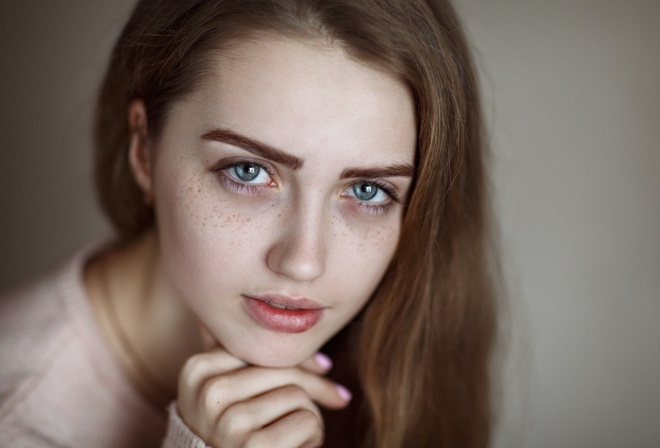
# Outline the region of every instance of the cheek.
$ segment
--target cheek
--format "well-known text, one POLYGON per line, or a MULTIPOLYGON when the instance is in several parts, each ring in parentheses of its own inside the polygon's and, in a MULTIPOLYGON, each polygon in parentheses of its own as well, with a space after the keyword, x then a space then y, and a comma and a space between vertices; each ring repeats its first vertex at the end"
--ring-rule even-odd
POLYGON ((355 302, 355 307, 361 307, 372 294, 380 282, 395 252, 400 232, 400 219, 396 217, 388 217, 387 219, 360 225, 356 224, 344 224, 342 231, 338 233, 331 261, 336 270, 328 277, 328 283, 336 285, 343 285, 355 302))
POLYGON ((363 235, 355 245, 355 249, 360 253, 367 255, 371 253, 377 264, 388 264, 398 241, 400 226, 398 223, 379 226, 374 226, 363 235))
POLYGON ((238 269, 254 265, 256 258, 263 259, 263 243, 278 216, 266 209, 257 214, 246 204, 240 205, 239 198, 225 194, 209 175, 187 175, 182 173, 172 177, 158 186, 156 201, 156 215, 163 262, 169 275, 183 295, 202 293, 206 289, 217 292, 222 286, 222 278, 232 278, 238 269))

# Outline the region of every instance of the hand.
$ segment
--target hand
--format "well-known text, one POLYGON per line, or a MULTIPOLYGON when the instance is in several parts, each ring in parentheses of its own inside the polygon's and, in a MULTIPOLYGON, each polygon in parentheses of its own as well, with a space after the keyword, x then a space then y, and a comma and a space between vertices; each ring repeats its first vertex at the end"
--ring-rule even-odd
POLYGON ((323 442, 323 420, 315 402, 330 409, 344 408, 350 400, 350 394, 342 387, 322 377, 330 366, 313 357, 294 368, 267 368, 250 366, 218 347, 214 350, 191 357, 184 366, 180 375, 179 384, 178 411, 184 421, 206 444, 215 448, 256 447, 264 446, 294 448, 305 446, 321 446, 323 442))

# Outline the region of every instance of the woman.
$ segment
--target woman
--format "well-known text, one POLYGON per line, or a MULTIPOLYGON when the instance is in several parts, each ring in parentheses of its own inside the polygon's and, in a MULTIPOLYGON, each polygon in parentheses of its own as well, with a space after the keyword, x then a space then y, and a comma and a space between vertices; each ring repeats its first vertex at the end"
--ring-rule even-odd
POLYGON ((14 391, 3 395, 1 441, 49 446, 157 446, 164 437, 163 446, 351 446, 362 441, 369 446, 487 446, 491 422, 488 371, 494 328, 494 300, 486 259, 486 225, 480 115, 473 69, 457 18, 448 2, 437 1, 193 0, 140 0, 115 47, 101 91, 96 124, 96 177, 101 203, 118 233, 112 244, 83 253, 61 273, 10 297, 2 314, 22 317, 2 330, 15 366, 1 380, 14 391), (66 314, 42 306, 63 301, 66 314), (35 343, 36 322, 49 322, 35 343), (157 411, 170 403, 167 422, 157 411), (334 382, 325 376, 334 362, 334 382))

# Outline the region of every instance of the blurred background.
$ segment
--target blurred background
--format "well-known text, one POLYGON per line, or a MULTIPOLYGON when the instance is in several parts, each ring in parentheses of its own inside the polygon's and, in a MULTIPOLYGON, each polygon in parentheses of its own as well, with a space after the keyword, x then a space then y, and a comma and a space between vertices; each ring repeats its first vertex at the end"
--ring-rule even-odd
MULTIPOLYGON (((559 0, 551 2, 516 0, 464 0, 455 2, 476 51, 492 142, 493 192, 500 228, 504 270, 509 294, 504 327, 502 381, 496 447, 660 447, 660 121, 660 2, 653 0, 559 0)), ((1 0, 0 19, 0 290, 9 289, 44 271, 80 246, 110 233, 95 204, 91 178, 90 129, 95 93, 113 42, 130 11, 133 0, 1 0)))

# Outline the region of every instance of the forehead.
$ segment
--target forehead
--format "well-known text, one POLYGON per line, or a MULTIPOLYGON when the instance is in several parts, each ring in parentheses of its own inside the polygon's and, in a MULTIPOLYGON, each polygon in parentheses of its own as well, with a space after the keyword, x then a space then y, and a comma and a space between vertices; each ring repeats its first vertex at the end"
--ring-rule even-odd
POLYGON ((192 95, 189 101, 201 132, 218 127, 229 129, 270 144, 303 158, 324 149, 328 152, 352 154, 357 161, 362 160, 366 154, 377 149, 381 157, 391 161, 411 163, 416 142, 416 128, 412 98, 406 86, 392 75, 350 58, 341 47, 319 40, 302 40, 270 35, 241 41, 212 55, 206 80, 192 95))

